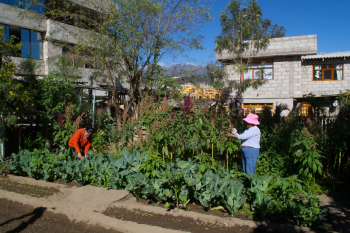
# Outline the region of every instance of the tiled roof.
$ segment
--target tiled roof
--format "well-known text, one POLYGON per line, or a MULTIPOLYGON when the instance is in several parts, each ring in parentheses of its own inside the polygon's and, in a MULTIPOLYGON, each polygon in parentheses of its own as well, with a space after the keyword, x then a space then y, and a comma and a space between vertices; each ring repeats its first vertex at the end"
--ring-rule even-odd
POLYGON ((303 56, 300 58, 305 59, 314 59, 331 58, 335 58, 350 57, 350 51, 347 51, 345 52, 326 53, 320 53, 316 55, 311 55, 303 56))

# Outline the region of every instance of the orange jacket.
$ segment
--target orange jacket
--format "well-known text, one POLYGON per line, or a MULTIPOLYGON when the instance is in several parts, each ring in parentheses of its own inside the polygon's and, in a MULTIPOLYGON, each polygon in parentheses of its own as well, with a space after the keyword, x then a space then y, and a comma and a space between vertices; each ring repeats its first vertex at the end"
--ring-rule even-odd
POLYGON ((89 150, 91 143, 92 136, 91 136, 87 138, 84 137, 84 128, 80 128, 82 129, 77 130, 73 136, 69 141, 68 144, 70 147, 74 147, 77 153, 80 153, 80 148, 84 148, 84 153, 86 154, 89 150))

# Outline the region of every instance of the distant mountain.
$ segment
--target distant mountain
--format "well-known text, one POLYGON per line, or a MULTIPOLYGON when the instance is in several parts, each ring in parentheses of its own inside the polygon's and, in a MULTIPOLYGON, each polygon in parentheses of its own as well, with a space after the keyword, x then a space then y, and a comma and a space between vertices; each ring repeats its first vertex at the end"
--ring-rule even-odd
POLYGON ((196 74, 200 76, 205 76, 207 73, 206 67, 204 66, 198 66, 194 64, 190 63, 176 63, 178 64, 173 64, 169 66, 162 66, 162 67, 164 70, 164 74, 171 76, 178 77, 184 77, 189 76, 192 74, 196 74))

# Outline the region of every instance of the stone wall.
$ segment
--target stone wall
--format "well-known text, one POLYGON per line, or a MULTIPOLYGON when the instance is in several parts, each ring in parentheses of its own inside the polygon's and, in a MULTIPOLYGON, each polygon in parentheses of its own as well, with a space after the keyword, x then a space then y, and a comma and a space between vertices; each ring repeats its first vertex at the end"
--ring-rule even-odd
MULTIPOLYGON (((311 54, 315 54, 317 50, 317 38, 315 34, 310 36, 305 36, 278 38, 272 39, 269 48, 258 55, 254 57, 254 61, 265 61, 273 60, 273 80, 268 80, 267 83, 255 90, 250 88, 243 94, 245 103, 275 103, 285 103, 289 105, 293 103, 293 99, 297 98, 301 98, 305 95, 312 93, 317 97, 326 96, 333 96, 339 94, 339 92, 350 88, 350 59, 346 60, 342 58, 309 59, 301 60, 301 55, 311 54), (343 64, 344 69, 343 74, 344 80, 328 81, 313 81, 313 65, 323 65, 326 64, 343 64)), ((218 56, 226 66, 226 71, 230 80, 239 80, 239 76, 235 73, 232 63, 230 65, 230 56, 218 56)))
MULTIPOLYGON (((273 80, 269 80, 262 86, 255 90, 253 88, 249 88, 243 95, 245 103, 273 103, 275 106, 282 103, 292 107, 293 103, 293 98, 294 92, 299 90, 301 88, 298 83, 300 83, 301 75, 301 56, 290 56, 286 57, 275 57, 273 60, 273 80)), ((239 76, 233 72, 233 65, 227 65, 226 70, 229 75, 229 80, 239 80, 239 76)))
POLYGON ((299 93, 295 93, 295 97, 302 97, 302 95, 307 94, 311 92, 317 96, 328 95, 336 95, 340 93, 340 91, 346 91, 346 89, 350 89, 350 60, 344 60, 344 58, 328 59, 325 58, 324 61, 320 59, 316 60, 311 59, 304 61, 302 67, 301 65, 302 71, 302 78, 299 84, 301 88, 299 93), (327 64, 343 64, 343 80, 327 81, 313 81, 313 65, 324 65, 327 64))
MULTIPOLYGON (((285 100, 287 104, 292 98, 301 98, 305 95, 312 93, 317 97, 326 96, 324 95, 333 96, 338 94, 342 91, 345 91, 350 88, 350 60, 344 60, 343 58, 318 60, 309 60, 302 62, 300 56, 289 56, 287 57, 275 57, 273 60, 273 80, 268 80, 267 83, 255 90, 250 88, 243 94, 245 102, 263 103, 262 102, 270 103, 274 102, 270 99, 276 99, 277 102, 281 102, 281 100, 285 100), (313 65, 319 65, 322 64, 343 64, 343 80, 327 81, 313 81, 313 65)), ((226 65, 226 71, 229 75, 229 80, 239 80, 239 76, 233 72, 233 65, 226 65)))
MULTIPOLYGON (((270 43, 266 50, 262 51, 255 55, 249 50, 244 56, 244 58, 253 58, 272 57, 281 56, 304 55, 309 55, 317 53, 317 35, 307 35, 305 36, 286 37, 276 38, 270 39, 270 43)), ((216 54, 216 59, 220 61, 231 60, 235 57, 234 56, 224 51, 222 54, 216 54)))

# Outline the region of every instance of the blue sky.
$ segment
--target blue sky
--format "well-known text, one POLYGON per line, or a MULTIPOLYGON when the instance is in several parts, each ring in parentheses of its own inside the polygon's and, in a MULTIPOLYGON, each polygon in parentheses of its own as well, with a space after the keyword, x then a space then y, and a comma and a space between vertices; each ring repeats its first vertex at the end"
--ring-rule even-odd
MULTIPOLYGON (((333 52, 350 51, 350 0, 258 0, 263 12, 263 19, 268 18, 272 20, 272 23, 283 25, 287 31, 285 36, 296 36, 317 34, 318 53, 325 52, 333 52)), ((215 44, 215 36, 220 34, 221 30, 219 19, 220 12, 224 10, 229 0, 216 0, 213 7, 211 16, 215 19, 208 25, 203 26, 202 33, 205 37, 203 45, 208 49, 204 51, 191 51, 187 53, 187 57, 179 57, 174 60, 168 58, 163 60, 164 63, 169 64, 173 62, 176 63, 190 62, 199 65, 204 65, 211 61, 215 61, 215 54, 214 50, 215 44)))

